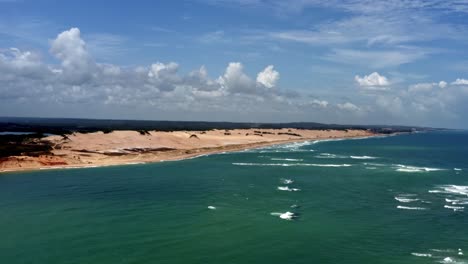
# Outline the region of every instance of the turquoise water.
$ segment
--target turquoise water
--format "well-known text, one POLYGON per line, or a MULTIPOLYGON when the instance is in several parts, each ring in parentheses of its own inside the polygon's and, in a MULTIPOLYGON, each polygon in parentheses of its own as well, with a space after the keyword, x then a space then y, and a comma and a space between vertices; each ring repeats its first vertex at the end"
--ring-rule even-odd
POLYGON ((438 132, 378 138, 285 145, 242 152, 208 156, 182 161, 153 164, 83 169, 57 170, 4 174, 0 175, 0 263, 162 263, 439 263, 468 263, 468 248, 468 134, 460 132, 438 132), (289 211, 293 214, 290 221, 279 216, 289 211))

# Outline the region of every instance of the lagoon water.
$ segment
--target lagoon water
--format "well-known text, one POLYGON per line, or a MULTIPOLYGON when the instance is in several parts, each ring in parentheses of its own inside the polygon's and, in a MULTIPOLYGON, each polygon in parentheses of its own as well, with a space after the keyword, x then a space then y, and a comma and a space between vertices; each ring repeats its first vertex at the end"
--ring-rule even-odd
POLYGON ((207 156, 188 160, 151 164, 82 169, 56 170, 2 174, 0 178, 0 263, 97 263, 101 264, 134 263, 269 263, 468 263, 468 132, 434 132, 389 137, 291 144, 234 153, 207 156))

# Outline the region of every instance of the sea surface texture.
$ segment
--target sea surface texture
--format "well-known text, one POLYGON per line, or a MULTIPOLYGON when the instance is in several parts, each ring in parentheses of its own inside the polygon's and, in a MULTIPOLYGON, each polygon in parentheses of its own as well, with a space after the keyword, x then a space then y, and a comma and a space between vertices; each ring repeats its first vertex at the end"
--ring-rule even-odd
POLYGON ((70 263, 159 263, 224 263, 443 263, 468 263, 468 134, 463 132, 435 132, 376 138, 299 143, 252 150, 201 157, 188 160, 150 164, 81 169, 51 170, 0 175, 0 264, 31 263, 63 264, 70 263))

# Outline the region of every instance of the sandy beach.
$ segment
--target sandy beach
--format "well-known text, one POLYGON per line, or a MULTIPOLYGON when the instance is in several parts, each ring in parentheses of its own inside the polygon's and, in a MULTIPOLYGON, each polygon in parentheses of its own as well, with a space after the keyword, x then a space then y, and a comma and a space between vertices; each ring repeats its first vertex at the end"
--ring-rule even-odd
POLYGON ((184 159, 202 155, 241 150, 278 144, 311 140, 341 138, 364 137, 376 135, 375 133, 365 130, 304 130, 283 128, 285 129, 242 129, 198 131, 178 131, 172 132, 150 131, 145 132, 133 131, 114 131, 110 133, 97 132, 91 133, 74 133, 65 137, 56 135, 46 137, 40 140, 49 142, 52 147, 51 154, 35 156, 11 156, 0 160, 0 172, 45 169, 91 167, 145 163, 184 159))

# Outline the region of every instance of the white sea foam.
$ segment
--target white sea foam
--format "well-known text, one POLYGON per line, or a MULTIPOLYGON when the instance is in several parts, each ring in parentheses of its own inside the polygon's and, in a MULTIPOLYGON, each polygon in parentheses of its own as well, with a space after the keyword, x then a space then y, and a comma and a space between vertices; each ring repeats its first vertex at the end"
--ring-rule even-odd
POLYGON ((373 170, 377 169, 377 167, 364 167, 369 170, 373 170))
POLYGON ((446 259, 445 257, 441 263, 454 263, 454 260, 452 258, 448 257, 446 257, 446 259))
POLYGON ((320 153, 320 154, 315 156, 316 158, 333 159, 337 158, 341 159, 343 158, 347 158, 347 156, 333 154, 327 153, 320 153))
POLYGON ((283 191, 288 191, 293 192, 300 191, 300 189, 296 188, 290 188, 287 186, 278 186, 277 189, 283 191))
POLYGON ((455 171, 462 171, 462 169, 458 168, 454 168, 455 171))
POLYGON ((398 209, 413 210, 427 210, 427 208, 421 207, 415 207, 401 206, 397 206, 398 209))
POLYGON ((441 186, 437 186, 435 190, 429 190, 430 193, 439 193, 452 194, 459 195, 468 196, 468 186, 456 185, 439 185, 441 186))
POLYGON ((350 156, 350 158, 355 159, 361 159, 365 160, 372 159, 377 159, 377 157, 369 156, 350 156))
POLYGON ((463 211, 464 209, 464 207, 460 206, 456 206, 444 205, 444 208, 450 209, 456 212, 457 211, 463 211))
POLYGON ((211 210, 215 210, 218 209, 214 206, 208 206, 207 208, 211 210))
POLYGON ((411 253, 413 256, 422 257, 430 257, 428 258, 432 257, 432 254, 428 253, 418 253, 415 252, 411 253))
POLYGON ((375 166, 379 167, 384 166, 388 166, 387 164, 379 163, 370 162, 366 162, 364 163, 363 164, 363 165, 368 166, 375 166))
POLYGON ((285 184, 292 184, 294 181, 290 179, 282 179, 282 183, 285 184))
POLYGON ((439 168, 422 167, 410 166, 398 164, 394 165, 397 171, 404 172, 428 172, 437 171, 444 170, 439 168))
POLYGON ((410 198, 400 197, 396 196, 398 197, 394 197, 394 199, 400 202, 404 203, 408 203, 418 201, 420 200, 416 198, 412 199, 410 198))
POLYGON ((276 161, 303 161, 303 159, 299 159, 287 158, 271 158, 271 160, 276 161))
POLYGON ((304 163, 232 163, 232 165, 241 166, 281 166, 285 167, 296 166, 304 166, 323 167, 349 167, 353 165, 349 164, 322 164, 304 163))
POLYGON ((292 220, 295 216, 295 214, 290 212, 286 212, 282 214, 281 213, 280 218, 283 219, 288 220, 292 220))
POLYGON ((430 249, 430 251, 438 252, 447 253, 454 252, 454 250, 450 249, 430 249))
POLYGON ((464 198, 456 199, 451 199, 445 198, 445 200, 447 203, 451 203, 453 205, 463 205, 468 204, 468 199, 464 198))
POLYGON ((287 220, 294 220, 292 219, 297 218, 297 215, 293 213, 288 211, 288 212, 283 213, 275 212, 269 213, 274 216, 278 216, 282 219, 287 220))

